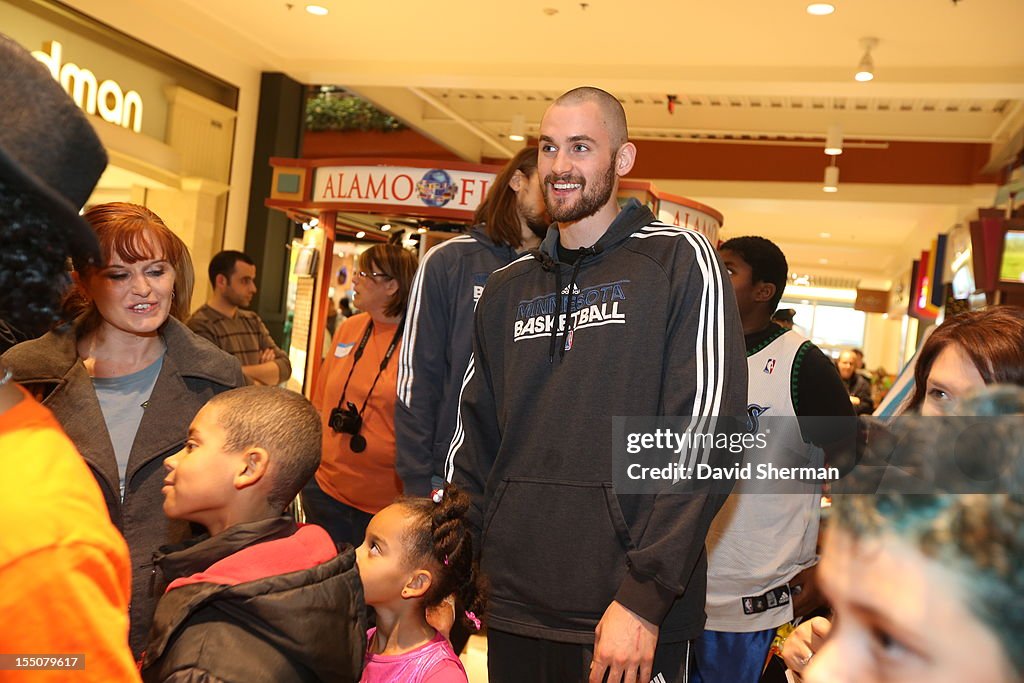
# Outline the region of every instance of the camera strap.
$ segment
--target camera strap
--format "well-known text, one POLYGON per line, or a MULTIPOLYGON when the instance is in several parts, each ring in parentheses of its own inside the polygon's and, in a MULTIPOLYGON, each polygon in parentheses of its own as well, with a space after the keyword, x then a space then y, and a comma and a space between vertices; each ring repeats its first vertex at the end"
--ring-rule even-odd
MULTIPOLYGON (((403 315, 382 360, 373 382, 358 412, 361 417, 381 375, 386 368, 397 347, 404 329, 405 316, 403 315)), ((362 356, 366 346, 372 334, 374 326, 373 320, 371 319, 361 339, 353 357, 353 361, 337 405, 338 410, 344 405, 348 386, 355 368, 362 356)))

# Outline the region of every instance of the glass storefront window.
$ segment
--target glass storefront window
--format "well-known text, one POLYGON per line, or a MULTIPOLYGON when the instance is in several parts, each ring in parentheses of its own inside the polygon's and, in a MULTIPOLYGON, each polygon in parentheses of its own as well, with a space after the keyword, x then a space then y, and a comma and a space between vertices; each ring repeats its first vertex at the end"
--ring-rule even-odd
POLYGON ((851 305, 829 302, 802 300, 792 300, 784 298, 780 304, 779 308, 793 308, 796 312, 794 318, 795 329, 808 337, 827 354, 836 357, 840 351, 853 347, 863 348, 866 320, 866 314, 862 311, 855 310, 851 305))

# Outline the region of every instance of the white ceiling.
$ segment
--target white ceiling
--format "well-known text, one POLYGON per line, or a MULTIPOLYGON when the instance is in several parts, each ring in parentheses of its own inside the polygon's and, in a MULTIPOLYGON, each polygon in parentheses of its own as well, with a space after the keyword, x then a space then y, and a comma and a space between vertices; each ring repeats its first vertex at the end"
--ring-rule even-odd
MULTIPOLYGON (((513 3, 479 0, 356 2, 352 0, 318 0, 331 11, 325 18, 305 13, 303 1, 290 4, 276 0, 181 0, 171 3, 145 2, 155 21, 265 70, 284 71, 302 83, 342 85, 369 98, 466 159, 506 156, 518 146, 505 138, 513 116, 522 113, 533 132, 548 101, 572 86, 593 83, 623 98, 634 136, 644 139, 758 140, 762 144, 793 144, 793 138, 820 140, 830 123, 841 123, 846 139, 991 142, 997 157, 1013 149, 1024 126, 1024 0, 834 0, 838 12, 825 18, 807 15, 804 0, 594 0, 584 3, 561 0, 523 0, 513 3), (874 54, 877 79, 857 84, 851 77, 862 54, 861 37, 879 38, 874 54), (667 113, 666 95, 680 99, 674 115, 667 113)), ((660 189, 704 201, 726 215, 726 236, 760 233, 781 243, 796 270, 885 280, 910 263, 909 256, 995 194, 992 187, 841 185, 838 195, 824 196, 818 184, 667 181, 654 179, 660 189)), ((104 4, 98 0, 69 0, 75 6, 104 4)))

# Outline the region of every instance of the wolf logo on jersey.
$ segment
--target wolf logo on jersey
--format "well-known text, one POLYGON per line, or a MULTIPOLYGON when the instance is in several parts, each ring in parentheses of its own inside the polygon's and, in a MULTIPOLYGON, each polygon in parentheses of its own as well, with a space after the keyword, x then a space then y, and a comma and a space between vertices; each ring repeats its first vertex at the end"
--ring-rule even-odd
POLYGON ((750 404, 747 408, 747 421, 746 425, 748 433, 755 434, 759 431, 759 416, 766 412, 770 407, 760 406, 756 404, 750 404))

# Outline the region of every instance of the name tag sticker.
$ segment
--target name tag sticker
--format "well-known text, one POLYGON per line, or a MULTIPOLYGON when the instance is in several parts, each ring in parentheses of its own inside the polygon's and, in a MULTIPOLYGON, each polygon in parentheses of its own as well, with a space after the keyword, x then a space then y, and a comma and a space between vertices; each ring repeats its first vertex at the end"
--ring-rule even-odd
POLYGON ((348 356, 355 344, 353 343, 346 343, 348 344, 342 342, 337 344, 334 355, 337 358, 342 358, 348 356))

